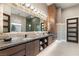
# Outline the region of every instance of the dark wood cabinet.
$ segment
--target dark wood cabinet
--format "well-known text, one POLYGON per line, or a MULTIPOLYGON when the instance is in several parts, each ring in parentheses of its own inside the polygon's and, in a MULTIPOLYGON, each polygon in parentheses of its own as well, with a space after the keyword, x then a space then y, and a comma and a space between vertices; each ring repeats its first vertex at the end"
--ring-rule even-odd
POLYGON ((35 56, 41 51, 44 49, 53 42, 53 40, 52 36, 48 36, 50 37, 45 37, 34 40, 29 42, 18 45, 13 46, 2 50, 0 50, 0 56, 35 56), (42 50, 40 49, 42 46, 43 49, 42 50))
POLYGON ((25 49, 21 51, 11 56, 25 56, 25 49))
POLYGON ((16 54, 25 49, 25 44, 22 44, 17 46, 9 48, 8 48, 4 50, 1 50, 0 52, 0 56, 7 56, 16 54))
POLYGON ((34 56, 38 54, 39 52, 39 40, 36 40, 29 43, 26 43, 26 55, 29 56, 34 56))
POLYGON ((53 36, 49 36, 48 39, 48 45, 49 45, 55 41, 55 38, 53 36))
POLYGON ((36 40, 23 44, 16 46, 8 48, 4 50, 1 50, 0 52, 0 56, 34 56, 38 54, 39 52, 39 40, 36 40))
POLYGON ((49 37, 48 38, 48 45, 50 45, 53 41, 53 37, 51 36, 49 37))

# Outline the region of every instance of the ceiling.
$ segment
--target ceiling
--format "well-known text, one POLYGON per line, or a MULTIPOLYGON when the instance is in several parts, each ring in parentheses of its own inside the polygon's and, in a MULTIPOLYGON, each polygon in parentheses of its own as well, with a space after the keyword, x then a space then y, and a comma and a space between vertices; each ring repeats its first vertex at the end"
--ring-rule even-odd
POLYGON ((79 4, 79 3, 47 3, 48 6, 52 4, 54 4, 58 7, 62 8, 62 9, 71 7, 79 4))
POLYGON ((76 5, 78 5, 78 3, 57 3, 56 6, 62 8, 62 9, 72 7, 76 5))
POLYGON ((54 3, 46 3, 47 7, 48 6, 52 4, 54 3))

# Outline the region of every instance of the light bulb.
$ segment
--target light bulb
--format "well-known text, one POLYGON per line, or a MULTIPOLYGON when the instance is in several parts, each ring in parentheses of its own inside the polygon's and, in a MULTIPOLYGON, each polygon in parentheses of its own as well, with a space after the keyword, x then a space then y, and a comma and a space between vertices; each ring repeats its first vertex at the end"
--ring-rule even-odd
POLYGON ((32 6, 29 7, 33 10, 35 8, 32 6))
POLYGON ((41 11, 37 11, 38 15, 40 12, 41 11))
POLYGON ((26 3, 25 5, 26 7, 30 7, 32 5, 30 3, 26 3))
POLYGON ((36 9, 32 10, 35 12, 38 10, 36 9))

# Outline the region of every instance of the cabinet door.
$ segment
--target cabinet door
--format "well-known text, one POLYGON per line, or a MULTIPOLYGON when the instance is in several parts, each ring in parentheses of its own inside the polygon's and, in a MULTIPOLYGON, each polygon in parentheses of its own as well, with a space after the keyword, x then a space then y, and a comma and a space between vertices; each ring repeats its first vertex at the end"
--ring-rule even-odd
POLYGON ((39 44, 39 40, 35 40, 37 41, 34 41, 34 49, 35 47, 34 51, 34 55, 37 55, 39 52, 40 48, 39 44))
POLYGON ((6 56, 13 55, 20 52, 21 51, 25 49, 25 44, 23 44, 13 47, 0 51, 0 56, 6 56))
POLYGON ((30 47, 30 43, 26 43, 26 56, 29 56, 30 47))
POLYGON ((25 49, 21 51, 20 51, 13 55, 11 56, 25 56, 25 49))
POLYGON ((39 52, 39 40, 37 40, 27 43, 26 44, 26 55, 29 56, 34 56, 38 54, 39 52))
POLYGON ((54 40, 53 36, 49 36, 48 39, 48 45, 50 45, 54 40))

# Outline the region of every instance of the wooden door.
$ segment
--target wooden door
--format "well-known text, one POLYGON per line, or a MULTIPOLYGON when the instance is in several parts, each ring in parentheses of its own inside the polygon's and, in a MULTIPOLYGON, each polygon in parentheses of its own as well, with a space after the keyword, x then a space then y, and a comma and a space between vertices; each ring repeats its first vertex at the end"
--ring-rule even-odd
POLYGON ((4 33, 9 32, 10 32, 10 15, 3 13, 3 31, 4 33))
POLYGON ((78 43, 78 18, 69 18, 71 19, 67 19, 67 41, 70 42, 74 42, 78 43))

